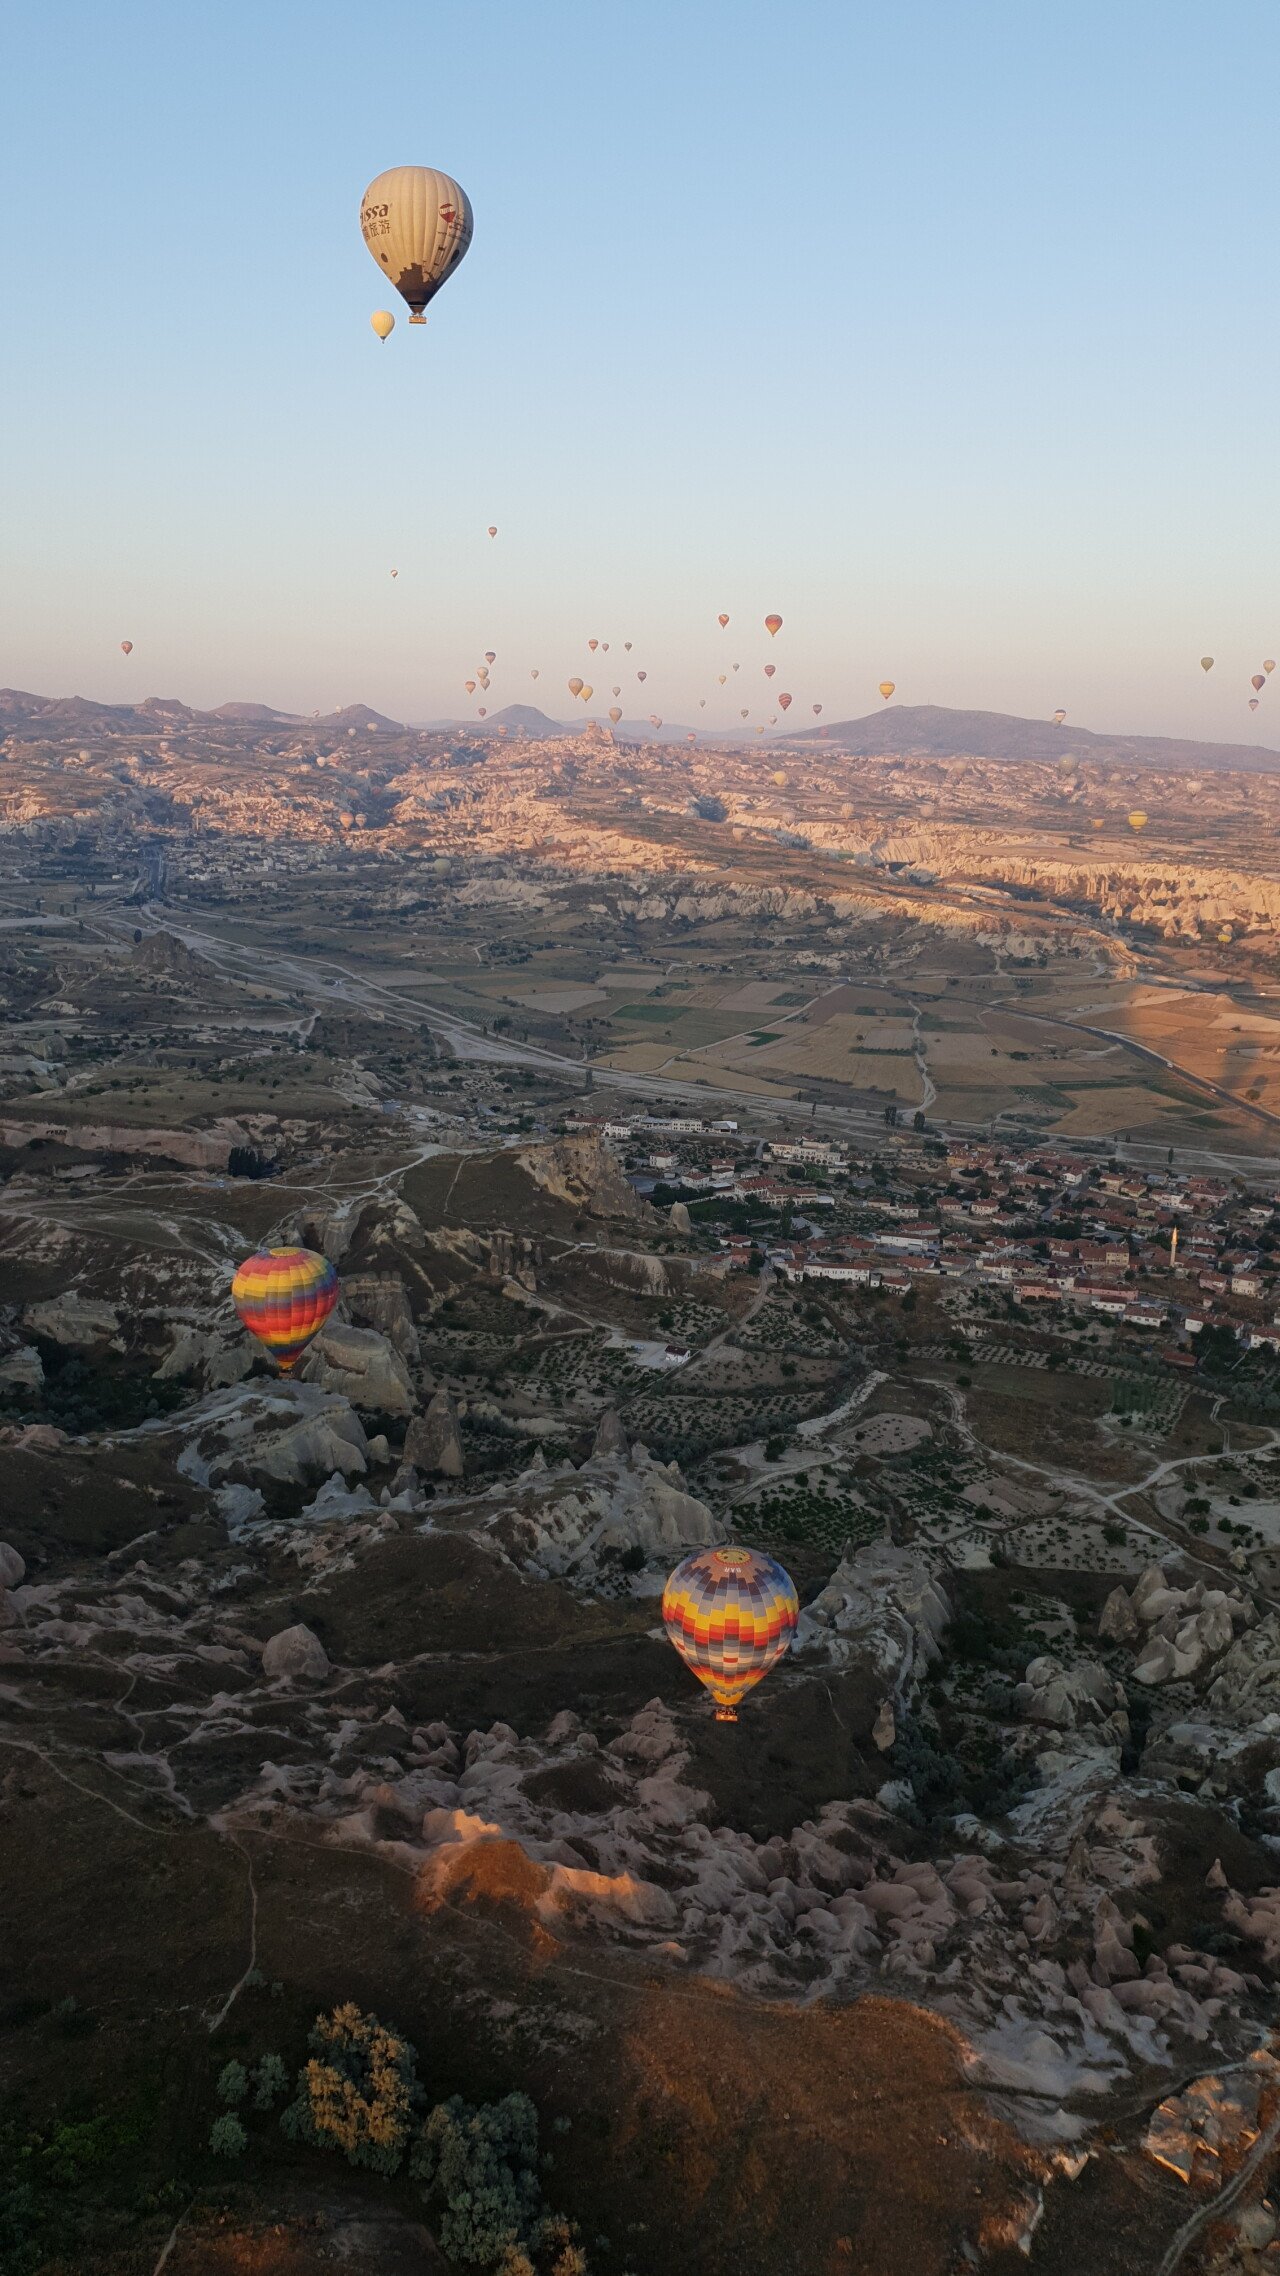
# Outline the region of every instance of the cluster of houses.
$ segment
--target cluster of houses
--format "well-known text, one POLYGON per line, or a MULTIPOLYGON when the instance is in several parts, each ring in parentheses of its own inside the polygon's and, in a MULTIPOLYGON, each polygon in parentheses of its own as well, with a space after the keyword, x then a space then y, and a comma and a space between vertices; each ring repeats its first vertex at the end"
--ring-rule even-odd
POLYGON ((775 1222, 721 1236, 731 1267, 761 1254, 778 1272, 794 1279, 860 1284, 904 1292, 921 1282, 948 1280, 992 1288, 1035 1310, 1089 1312, 1136 1329, 1174 1334, 1184 1344, 1208 1325, 1229 1328, 1244 1348, 1280 1350, 1280 1319, 1275 1316, 1280 1255, 1280 1180, 1260 1176, 1248 1181, 1160 1167, 1140 1168, 1043 1146, 1022 1148, 888 1133, 875 1158, 859 1158, 837 1141, 814 1136, 757 1138, 742 1135, 736 1121, 638 1115, 616 1120, 583 1115, 568 1123, 627 1149, 637 1183, 650 1187, 656 1178, 690 1198, 713 1195, 769 1213, 775 1222))

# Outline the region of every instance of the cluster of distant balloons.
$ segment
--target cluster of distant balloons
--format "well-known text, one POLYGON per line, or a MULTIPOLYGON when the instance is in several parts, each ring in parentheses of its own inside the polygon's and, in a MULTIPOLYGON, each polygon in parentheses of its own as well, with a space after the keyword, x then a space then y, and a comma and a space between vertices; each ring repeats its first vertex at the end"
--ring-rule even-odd
MULTIPOLYGON (((735 1721, 738 1704, 785 1654, 796 1629, 799 1608, 796 1587, 783 1567, 757 1550, 731 1545, 696 1550, 668 1577, 661 1606, 667 1634, 680 1657, 713 1696, 717 1720, 735 1721)), ((288 1375, 333 1311, 341 1293, 338 1274, 331 1260, 302 1246, 261 1248, 242 1263, 232 1279, 231 1297, 242 1323, 272 1357, 281 1375, 288 1375)))
MULTIPOLYGON (((1249 709, 1255 712, 1259 707, 1260 694, 1266 684, 1266 680, 1276 668, 1276 659, 1265 659, 1263 665, 1262 671, 1251 676, 1250 684, 1255 692, 1249 700, 1249 709)), ((1211 656, 1204 656, 1200 660, 1202 670, 1207 674, 1213 667, 1215 659, 1211 656)))

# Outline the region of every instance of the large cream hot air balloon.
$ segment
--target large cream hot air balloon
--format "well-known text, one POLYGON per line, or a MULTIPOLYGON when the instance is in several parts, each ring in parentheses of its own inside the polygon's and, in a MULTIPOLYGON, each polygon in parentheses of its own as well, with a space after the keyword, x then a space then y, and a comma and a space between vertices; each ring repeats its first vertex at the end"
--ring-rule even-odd
POLYGON ((895 691, 896 683, 889 681, 879 682, 879 691, 883 699, 887 701, 895 691))
POLYGON ((390 311, 379 310, 374 312, 370 319, 372 328, 379 339, 385 342, 394 328, 395 322, 394 316, 390 311))
POLYGON ((454 179, 432 168, 402 165, 380 174, 365 192, 361 210, 361 230, 371 255, 410 307, 410 323, 425 323, 425 309, 465 254, 473 235, 473 214, 465 193, 454 179))

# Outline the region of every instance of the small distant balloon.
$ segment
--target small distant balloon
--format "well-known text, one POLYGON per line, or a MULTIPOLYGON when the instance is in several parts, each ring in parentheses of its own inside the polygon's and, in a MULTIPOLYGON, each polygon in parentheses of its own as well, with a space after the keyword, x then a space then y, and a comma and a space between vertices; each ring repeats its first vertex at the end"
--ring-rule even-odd
POLYGON ((788 693, 780 693, 777 699, 781 710, 786 711, 790 706, 792 702, 792 696, 788 693))
POLYGON ((896 683, 889 681, 879 682, 879 691, 883 699, 887 701, 895 691, 896 683))
POLYGON ((731 668, 734 673, 738 672, 741 666, 737 663, 733 663, 731 668))
POLYGON ((478 710, 478 715, 481 719, 487 716, 487 707, 481 706, 478 710))
POLYGON ((740 710, 740 717, 745 720, 749 715, 748 709, 744 708, 740 710))
POLYGON ((1259 707, 1259 700, 1256 696, 1249 699, 1249 709, 1254 713, 1259 707))
POLYGON ((584 683, 580 677, 571 677, 567 682, 568 690, 575 698, 580 695, 584 683))
POLYGON ((721 673, 718 677, 718 684, 724 686, 727 681, 727 675, 721 673))
POLYGON ((620 707, 615 705, 610 707, 608 715, 612 723, 616 724, 620 721, 622 714, 620 707))
POLYGON ((1060 725, 1064 723, 1067 715, 1065 709, 1059 708, 1053 713, 1053 723, 1060 725))
POLYGON ((608 653, 610 644, 606 641, 601 643, 601 648, 603 653, 608 653))
POLYGON ((620 686, 616 685, 611 688, 612 695, 616 698, 620 696, 621 690, 620 686))
POLYGON ((718 622, 722 630, 726 628, 730 620, 728 613, 721 613, 718 617, 718 622))
POLYGON ((776 637, 777 633, 781 628, 783 620, 779 614, 768 614, 764 620, 765 627, 771 637, 776 637))
POLYGON ((589 639, 588 644, 589 649, 593 654, 597 650, 599 643, 597 639, 589 639))
POLYGON ((585 703, 589 702, 594 692, 591 684, 584 684, 581 690, 581 700, 585 703))
POLYGON ((650 724, 655 730, 660 729, 663 723, 662 718, 658 715, 650 715, 650 724))
POLYGON ((1201 668, 1206 674, 1213 668, 1214 660, 1213 656, 1203 656, 1200 660, 1201 668))
POLYGON ((636 675, 638 681, 643 683, 647 678, 647 670, 638 670, 636 675))
POLYGON ((764 672, 765 676, 771 678, 775 675, 777 667, 771 664, 764 666, 764 672))
POLYGON ((1251 684, 1256 691, 1261 691, 1265 684, 1265 678, 1263 674, 1259 673, 1251 676, 1251 684))
POLYGON ((699 708, 706 708, 706 699, 699 699, 699 708))
POLYGON ((815 703, 811 706, 814 716, 820 716, 824 706, 820 703, 815 703))
POLYGON ((398 569, 393 568, 390 573, 392 579, 398 578, 398 569))
POLYGON ((539 677, 540 673, 538 668, 532 668, 530 675, 532 680, 536 681, 539 677))
POLYGON ((1264 659, 1263 666, 1264 673, 1269 677, 1276 667, 1276 660, 1272 659, 1264 659))
POLYGON ((630 652, 634 644, 629 640, 623 643, 625 652, 630 652))
POLYGON ((485 663, 491 666, 496 659, 496 652, 489 651, 485 655, 485 663))
POLYGON ((498 533, 497 525, 488 525, 488 534, 491 539, 495 538, 498 533))
POLYGON ((466 692, 469 694, 475 693, 477 683, 473 680, 468 679, 464 684, 466 692))
POLYGON ((385 342, 396 325, 394 316, 390 311, 379 310, 374 312, 370 319, 372 328, 380 340, 385 342))
POLYGON ((1136 832, 1140 831, 1147 825, 1148 815, 1144 810, 1134 810, 1129 812, 1127 819, 1129 826, 1136 832))
POLYGON ((130 640, 125 640, 120 643, 121 650, 126 656, 132 653, 134 643, 130 640))

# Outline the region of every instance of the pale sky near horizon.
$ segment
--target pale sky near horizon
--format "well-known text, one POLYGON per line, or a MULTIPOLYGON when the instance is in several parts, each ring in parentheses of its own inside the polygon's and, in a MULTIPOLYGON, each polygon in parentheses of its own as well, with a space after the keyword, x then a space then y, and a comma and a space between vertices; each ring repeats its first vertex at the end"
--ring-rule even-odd
POLYGON ((49 0, 5 19, 0 392, 0 684, 103 698, 254 699, 308 712, 362 699, 402 719, 467 713, 462 680, 495 649, 491 708, 526 700, 567 717, 572 672, 625 706, 707 726, 767 721, 774 689, 794 693, 793 723, 864 714, 890 677, 898 698, 1045 716, 1060 704, 1078 726, 1280 744, 1280 673, 1251 716, 1249 675, 1280 650, 1280 522, 1275 511, 1277 155, 1280 18, 1272 0, 927 0, 658 0, 624 9, 589 0, 383 0, 375 11, 319 0, 49 0), (438 164, 464 183, 475 210, 475 243, 428 318, 379 345, 368 317, 389 298, 358 231, 360 193, 386 165, 438 164))

